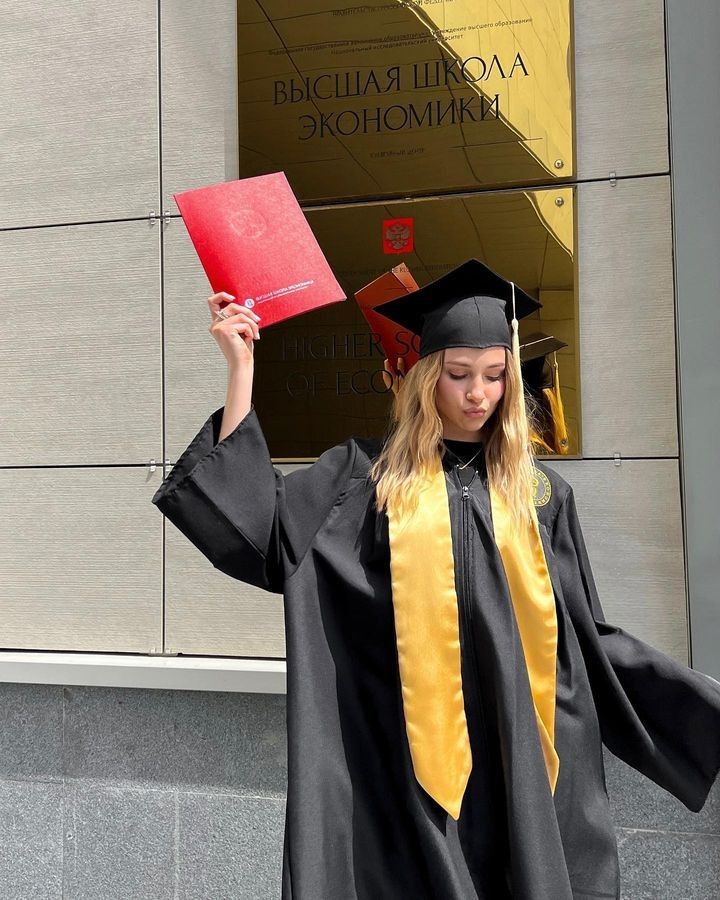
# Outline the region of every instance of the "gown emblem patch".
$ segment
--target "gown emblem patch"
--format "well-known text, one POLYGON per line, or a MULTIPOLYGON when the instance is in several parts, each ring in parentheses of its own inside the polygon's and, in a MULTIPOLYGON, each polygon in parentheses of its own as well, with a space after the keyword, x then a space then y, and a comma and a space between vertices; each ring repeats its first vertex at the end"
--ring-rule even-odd
POLYGON ((550 501, 552 494, 551 484, 546 474, 540 470, 536 468, 533 480, 534 494, 534 503, 537 508, 545 505, 550 501))

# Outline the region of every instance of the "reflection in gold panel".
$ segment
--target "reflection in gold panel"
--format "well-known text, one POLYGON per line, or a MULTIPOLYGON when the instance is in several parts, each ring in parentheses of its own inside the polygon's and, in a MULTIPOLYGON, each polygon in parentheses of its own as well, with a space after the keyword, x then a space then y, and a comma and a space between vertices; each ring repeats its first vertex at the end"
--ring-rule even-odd
POLYGON ((283 170, 302 201, 420 195, 463 189, 546 183, 573 176, 570 0, 529 0, 512 8, 498 0, 383 0, 372 5, 354 0, 325 0, 238 0, 238 45, 240 178, 283 170))
POLYGON ((477 257, 505 277, 514 281, 544 305, 537 313, 520 321, 520 338, 538 331, 558 338, 568 345, 557 351, 561 393, 568 433, 570 454, 579 453, 579 433, 574 246, 574 187, 531 191, 519 190, 408 200, 403 202, 354 204, 305 210, 308 220, 334 272, 349 299, 267 328, 255 348, 256 362, 254 397, 272 456, 279 459, 315 459, 323 450, 352 436, 381 436, 386 430, 391 396, 382 378, 384 355, 376 335, 371 333, 354 298, 354 292, 400 262, 405 262, 421 287, 468 258, 477 257), (395 218, 407 219, 413 249, 400 255, 387 252, 385 220, 395 218))

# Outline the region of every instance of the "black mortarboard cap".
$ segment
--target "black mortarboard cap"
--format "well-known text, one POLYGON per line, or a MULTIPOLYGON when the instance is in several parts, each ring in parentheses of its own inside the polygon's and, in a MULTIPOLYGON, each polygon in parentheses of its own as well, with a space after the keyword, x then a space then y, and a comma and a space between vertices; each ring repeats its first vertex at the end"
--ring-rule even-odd
POLYGON ((540 332, 536 332, 527 335, 519 345, 521 362, 524 364, 533 360, 546 356, 550 353, 564 347, 568 347, 568 344, 553 336, 540 332))
POLYGON ((552 369, 548 367, 546 358, 551 353, 563 347, 568 347, 567 343, 553 336, 540 332, 534 332, 525 337, 519 347, 522 377, 527 388, 535 393, 553 385, 553 376, 552 369))
MULTIPOLYGON (((476 258, 471 258, 418 290, 376 306, 375 310, 420 337, 419 357, 423 357, 437 350, 458 346, 480 348, 492 346, 504 346, 512 350, 510 323, 513 317, 513 285, 476 258)), ((515 316, 518 320, 536 311, 542 304, 515 285, 515 316)))

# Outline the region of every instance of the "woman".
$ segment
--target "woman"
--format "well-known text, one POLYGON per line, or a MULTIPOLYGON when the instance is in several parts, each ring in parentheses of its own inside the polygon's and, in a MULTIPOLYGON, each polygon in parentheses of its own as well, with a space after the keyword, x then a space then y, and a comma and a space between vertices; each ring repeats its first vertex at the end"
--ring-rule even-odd
POLYGON ((287 663, 288 782, 282 888, 284 900, 520 898, 524 900, 619 897, 618 857, 605 782, 601 744, 696 811, 702 807, 720 766, 720 683, 677 662, 603 619, 570 484, 531 456, 511 298, 534 302, 495 275, 491 281, 473 259, 405 299, 377 309, 420 335, 420 355, 393 399, 392 427, 384 440, 350 439, 326 451, 313 464, 283 476, 272 464, 252 399, 254 340, 259 339, 259 317, 223 293, 210 297, 211 332, 229 363, 227 402, 208 418, 154 496, 153 503, 225 574, 284 596, 287 663))

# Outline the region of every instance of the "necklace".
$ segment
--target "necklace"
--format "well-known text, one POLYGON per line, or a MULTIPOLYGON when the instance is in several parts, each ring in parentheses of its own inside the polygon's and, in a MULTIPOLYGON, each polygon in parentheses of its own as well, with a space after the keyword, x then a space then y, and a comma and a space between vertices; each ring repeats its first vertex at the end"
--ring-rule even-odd
MULTIPOLYGON (((470 465, 479 454, 484 449, 484 445, 481 445, 479 449, 467 462, 462 465, 457 465, 457 469, 463 469, 470 465)), ((451 448, 444 444, 445 448, 457 459, 460 460, 460 458, 451 448)))

